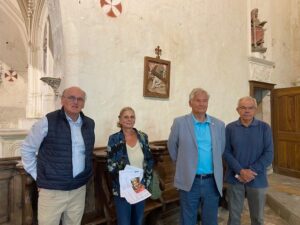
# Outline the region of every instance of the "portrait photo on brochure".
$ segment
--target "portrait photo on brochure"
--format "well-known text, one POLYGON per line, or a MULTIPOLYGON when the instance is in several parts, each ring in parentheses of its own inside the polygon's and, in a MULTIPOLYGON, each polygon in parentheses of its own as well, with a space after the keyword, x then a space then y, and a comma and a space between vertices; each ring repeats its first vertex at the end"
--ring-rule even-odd
POLYGON ((140 178, 138 177, 134 177, 136 178, 131 179, 131 182, 133 190, 137 193, 138 193, 144 190, 145 189, 144 185, 140 182, 140 178))

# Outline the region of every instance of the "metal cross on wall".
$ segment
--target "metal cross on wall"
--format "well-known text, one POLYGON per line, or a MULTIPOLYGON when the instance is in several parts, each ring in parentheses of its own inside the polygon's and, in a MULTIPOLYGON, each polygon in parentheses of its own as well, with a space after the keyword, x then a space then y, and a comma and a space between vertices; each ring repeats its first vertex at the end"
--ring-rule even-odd
POLYGON ((160 46, 156 46, 158 47, 156 48, 155 49, 156 58, 160 59, 160 56, 162 52, 162 49, 160 49, 160 46))

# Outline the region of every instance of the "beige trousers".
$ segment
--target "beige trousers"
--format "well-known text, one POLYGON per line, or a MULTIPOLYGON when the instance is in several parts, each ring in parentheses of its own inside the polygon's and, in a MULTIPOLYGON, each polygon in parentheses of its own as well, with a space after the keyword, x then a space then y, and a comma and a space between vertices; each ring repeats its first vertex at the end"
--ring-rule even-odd
POLYGON ((84 210, 85 204, 86 187, 85 185, 77 189, 69 191, 65 191, 44 189, 39 189, 38 208, 38 221, 39 225, 59 225, 61 219, 63 225, 80 225, 84 210))

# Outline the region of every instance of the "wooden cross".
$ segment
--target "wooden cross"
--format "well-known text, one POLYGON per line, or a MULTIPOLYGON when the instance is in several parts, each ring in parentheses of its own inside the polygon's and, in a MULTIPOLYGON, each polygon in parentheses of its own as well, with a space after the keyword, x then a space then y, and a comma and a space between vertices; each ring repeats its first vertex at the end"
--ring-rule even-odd
POLYGON ((160 46, 156 46, 158 47, 156 48, 155 49, 156 58, 160 59, 160 54, 161 56, 162 49, 160 49, 160 46))

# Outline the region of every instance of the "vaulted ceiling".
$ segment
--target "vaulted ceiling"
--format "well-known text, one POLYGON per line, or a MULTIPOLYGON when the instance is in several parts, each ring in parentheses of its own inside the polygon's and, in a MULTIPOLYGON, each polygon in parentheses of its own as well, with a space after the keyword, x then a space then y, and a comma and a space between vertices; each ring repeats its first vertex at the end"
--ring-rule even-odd
POLYGON ((14 69, 22 72, 26 71, 27 65, 27 54, 28 38, 27 31, 24 19, 19 4, 16 0, 2 0, 0 3, 0 55, 0 59, 5 69, 14 69))

